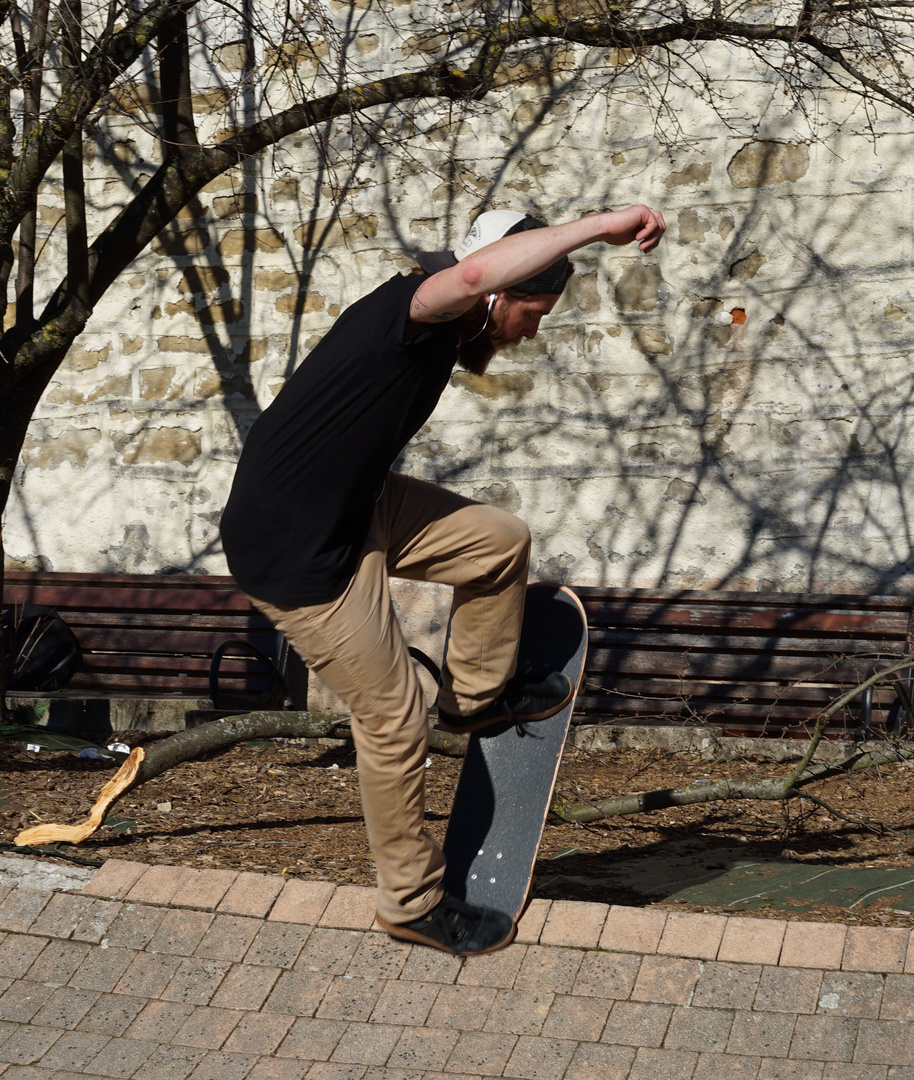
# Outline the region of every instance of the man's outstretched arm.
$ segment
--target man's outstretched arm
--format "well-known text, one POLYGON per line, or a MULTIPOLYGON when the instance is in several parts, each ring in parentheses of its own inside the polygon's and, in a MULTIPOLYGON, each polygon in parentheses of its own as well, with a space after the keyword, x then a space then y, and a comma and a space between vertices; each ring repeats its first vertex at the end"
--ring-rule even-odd
POLYGON ((457 318, 471 307, 480 296, 499 292, 536 275, 564 256, 592 243, 602 242, 621 247, 635 241, 643 252, 651 251, 659 244, 665 229, 663 216, 642 204, 621 210, 590 215, 568 223, 516 233, 495 242, 470 255, 455 266, 436 273, 427 278, 415 293, 410 310, 410 320, 420 323, 442 322, 457 318))

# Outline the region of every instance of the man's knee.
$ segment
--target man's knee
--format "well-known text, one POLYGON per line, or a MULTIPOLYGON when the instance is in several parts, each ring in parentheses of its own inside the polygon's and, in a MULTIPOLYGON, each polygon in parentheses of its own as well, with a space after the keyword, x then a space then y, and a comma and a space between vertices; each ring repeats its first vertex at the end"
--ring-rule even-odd
POLYGON ((502 573, 506 570, 518 570, 525 573, 529 563, 531 544, 531 533, 526 523, 514 515, 495 506, 486 505, 480 508, 484 513, 487 544, 502 573))
POLYGON ((505 515, 510 519, 508 528, 511 541, 511 550, 515 552, 528 563, 531 547, 531 533, 526 523, 513 515, 505 515))

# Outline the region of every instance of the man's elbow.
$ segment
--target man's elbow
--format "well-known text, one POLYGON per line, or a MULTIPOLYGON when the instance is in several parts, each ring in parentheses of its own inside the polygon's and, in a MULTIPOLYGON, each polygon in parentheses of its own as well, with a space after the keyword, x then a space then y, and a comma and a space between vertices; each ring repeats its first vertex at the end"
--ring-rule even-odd
POLYGON ((486 290, 483 280, 484 276, 483 267, 479 265, 478 261, 470 258, 458 263, 455 269, 459 275, 459 279, 463 290, 467 298, 474 298, 483 294, 486 290))

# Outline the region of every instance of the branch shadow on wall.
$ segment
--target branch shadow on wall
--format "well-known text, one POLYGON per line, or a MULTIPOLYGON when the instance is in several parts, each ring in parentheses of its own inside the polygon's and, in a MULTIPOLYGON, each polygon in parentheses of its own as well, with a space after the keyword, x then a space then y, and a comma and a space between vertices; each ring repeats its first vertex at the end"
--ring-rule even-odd
MULTIPOLYGON (((889 263, 840 199, 807 199, 801 231, 770 192, 793 190, 794 179, 777 179, 786 142, 772 139, 744 169, 756 180, 731 177, 733 199, 721 206, 699 197, 679 211, 658 254, 583 255, 568 306, 542 328, 543 346, 525 345, 498 360, 485 381, 457 374, 439 412, 403 456, 400 467, 517 512, 531 524, 536 540, 536 576, 605 585, 820 591, 842 586, 885 591, 907 588, 914 568, 910 553, 907 416, 914 386, 902 363, 913 342, 904 263, 889 263), (899 282, 896 299, 871 303, 886 281, 899 282), (692 251, 709 270, 703 278, 686 265, 692 251), (868 302, 874 318, 857 318, 868 302), (478 438, 464 437, 470 421, 478 438)), ((298 201, 305 215, 294 235, 274 208, 258 202, 259 171, 244 165, 223 198, 245 240, 230 255, 202 200, 173 230, 175 248, 159 247, 182 278, 215 374, 214 396, 222 401, 236 440, 222 458, 236 452, 272 392, 253 378, 258 325, 267 322, 256 287, 257 250, 265 244, 284 252, 291 268, 287 292, 288 348, 281 361, 285 377, 305 358, 308 336, 329 326, 330 310, 309 311, 309 297, 325 287, 334 222, 369 205, 403 252, 384 251, 393 273, 417 247, 455 242, 463 234, 468 193, 479 207, 512 205, 563 218, 593 207, 592 175, 584 171, 576 189, 560 176, 528 169, 544 125, 574 83, 573 75, 545 67, 534 106, 518 110, 505 91, 467 109, 477 125, 510 109, 512 138, 478 161, 475 132, 438 104, 417 104, 362 113, 342 135, 338 123, 273 154, 297 167, 298 201), (430 224, 413 235, 400 212, 410 183, 428 191, 430 224), (193 229, 200 249, 180 245, 193 229)), ((217 511, 210 510, 209 537, 189 542, 186 562, 168 569, 197 572, 217 548, 217 511)), ((628 135, 625 143, 644 149, 646 183, 662 202, 660 151, 628 135)), ((229 98, 232 123, 249 120, 254 106, 244 92, 229 98)), ((343 85, 357 24, 336 61, 337 84, 343 85)), ((372 242, 363 235, 353 245, 364 262, 372 242)), ((207 400, 174 405, 206 413, 207 400)), ((612 102, 607 101, 607 138, 613 139, 612 102)), ((591 122, 582 111, 564 130, 591 122)))

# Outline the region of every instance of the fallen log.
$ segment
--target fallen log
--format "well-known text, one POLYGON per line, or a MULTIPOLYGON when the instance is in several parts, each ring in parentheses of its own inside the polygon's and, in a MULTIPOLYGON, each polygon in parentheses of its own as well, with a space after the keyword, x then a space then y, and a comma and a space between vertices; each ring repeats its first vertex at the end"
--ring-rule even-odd
MULTIPOLYGON (((590 803, 574 803, 559 795, 554 796, 550 812, 560 820, 581 824, 588 824, 609 818, 695 804, 742 799, 764 801, 784 801, 796 798, 813 798, 802 789, 810 784, 839 775, 857 772, 880 765, 895 764, 914 759, 914 748, 898 746, 869 747, 839 763, 810 768, 789 784, 781 777, 766 779, 724 779, 693 784, 688 787, 622 795, 590 803)), ((829 806, 835 814, 840 812, 829 806)))
MULTIPOLYGON (((352 738, 348 717, 339 714, 286 711, 282 712, 256 712, 215 720, 181 731, 145 748, 135 748, 113 778, 104 786, 87 820, 78 825, 43 824, 21 831, 15 839, 16 846, 32 846, 62 841, 77 844, 93 834, 103 822, 108 811, 123 795, 174 766, 202 755, 247 740, 277 738, 352 738)), ((432 729, 429 734, 430 748, 457 757, 464 752, 467 738, 432 729)))
MULTIPOLYGON (((834 701, 819 714, 805 753, 800 761, 788 775, 771 779, 727 779, 697 783, 681 789, 664 789, 652 792, 628 794, 591 803, 573 803, 556 794, 549 811, 560 820, 582 824, 591 823, 608 818, 694 804, 739 799, 784 801, 796 798, 805 798, 827 806, 823 801, 802 790, 815 782, 875 767, 914 759, 914 748, 899 743, 863 745, 843 761, 829 765, 812 765, 813 756, 823 736, 828 721, 832 715, 870 687, 914 663, 914 654, 910 654, 873 675, 834 701)), ((838 817, 842 816, 837 808, 828 806, 838 817)))

